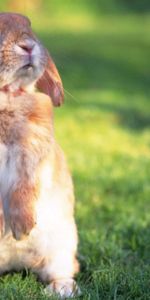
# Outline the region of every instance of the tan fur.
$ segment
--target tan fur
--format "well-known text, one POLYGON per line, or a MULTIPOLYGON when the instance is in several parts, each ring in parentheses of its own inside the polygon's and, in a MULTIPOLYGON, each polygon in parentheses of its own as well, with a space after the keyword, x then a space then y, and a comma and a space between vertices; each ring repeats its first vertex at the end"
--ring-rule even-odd
POLYGON ((21 180, 21 181, 18 188, 17 186, 14 192, 13 190, 10 194, 9 214, 10 224, 12 231, 13 234, 16 239, 21 239, 21 235, 28 234, 29 234, 31 230, 34 226, 35 225, 35 221, 34 210, 35 202, 38 198, 39 188, 38 190, 38 185, 31 185, 30 182, 25 181, 21 180))
MULTIPOLYGON (((18 143, 19 147, 18 152, 16 157, 11 157, 15 161, 15 170, 12 169, 4 170, 16 175, 5 183, 5 188, 1 185, 2 198, 5 208, 6 223, 6 232, 0 242, 0 253, 4 246, 5 252, 2 256, 3 264, 0 263, 1 273, 12 268, 19 269, 22 267, 28 267, 39 274, 44 281, 58 280, 64 278, 72 278, 77 268, 75 259, 77 243, 77 234, 73 216, 74 200, 72 183, 63 153, 55 141, 53 136, 52 119, 52 107, 48 97, 42 94, 22 94, 22 96, 11 98, 11 108, 10 107, 9 94, 1 94, 1 101, 4 105, 3 116, 5 120, 3 130, 11 131, 8 125, 7 118, 11 109, 11 123, 15 128, 16 133, 13 141, 11 136, 11 145, 9 142, 10 134, 8 134, 8 140, 6 140, 7 156, 9 158, 13 143, 18 143), (13 122, 13 115, 19 113, 16 124, 16 115, 13 122), (25 238, 21 241, 17 241, 12 237, 12 233, 16 239, 25 238), (28 101, 24 102, 24 97, 28 97, 28 101)), ((2 182, 7 178, 7 174, 2 173, 0 169, 2 182)), ((0 137, 3 133, 0 127, 0 137)), ((14 164, 11 160, 8 165, 14 164)))
POLYGON ((54 104, 60 104, 62 101, 62 86, 60 78, 56 68, 52 61, 49 64, 49 72, 46 63, 47 59, 43 60, 43 55, 47 55, 32 33, 30 28, 30 24, 28 20, 22 16, 13 14, 0 14, 0 31, 4 26, 7 34, 2 45, 0 58, 1 62, 0 67, 0 101, 0 273, 14 269, 29 268, 38 274, 41 279, 50 284, 48 290, 50 293, 54 291, 58 293, 63 297, 72 296, 77 289, 73 276, 79 269, 79 265, 76 258, 77 244, 78 240, 76 226, 74 219, 74 195, 72 181, 66 162, 64 154, 54 139, 52 102, 49 97, 41 93, 34 92, 29 85, 36 86, 36 81, 45 76, 45 71, 49 74, 47 78, 54 104), (32 45, 32 54, 34 68, 28 66, 28 60, 30 63, 30 56, 27 50, 32 45), (25 32, 26 36, 23 47, 22 46, 22 32, 25 32), (12 27, 9 35, 6 29, 9 23, 12 27), (18 65, 12 65, 18 61, 18 65), (15 39, 17 34, 17 45, 15 39), (9 54, 5 49, 9 49, 9 54), (9 21, 7 25, 7 21, 9 17, 9 21), (27 64, 27 68, 23 67, 27 64), (19 38, 20 34, 21 44, 19 38))

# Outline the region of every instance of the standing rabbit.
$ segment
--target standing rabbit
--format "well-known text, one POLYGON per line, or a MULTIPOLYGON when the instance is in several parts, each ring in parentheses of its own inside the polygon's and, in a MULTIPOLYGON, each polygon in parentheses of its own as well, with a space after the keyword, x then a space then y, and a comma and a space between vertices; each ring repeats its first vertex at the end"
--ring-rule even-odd
POLYGON ((76 258, 77 244, 77 232, 74 217, 74 196, 72 182, 66 163, 63 152, 57 144, 54 137, 52 103, 57 106, 63 102, 63 90, 62 83, 57 70, 47 51, 41 44, 32 32, 29 19, 21 15, 10 13, 0 13, 0 20, 0 273, 14 269, 19 270, 23 268, 29 268, 36 273, 43 281, 48 283, 47 291, 57 293, 64 297, 73 296, 77 291, 77 287, 73 277, 78 270, 78 263, 76 258), (43 93, 36 92, 36 88, 40 89, 43 93))

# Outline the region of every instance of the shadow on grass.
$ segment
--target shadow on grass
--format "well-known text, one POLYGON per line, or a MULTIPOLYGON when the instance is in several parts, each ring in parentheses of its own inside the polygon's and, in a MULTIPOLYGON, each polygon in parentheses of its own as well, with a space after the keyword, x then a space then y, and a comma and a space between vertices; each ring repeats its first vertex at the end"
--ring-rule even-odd
MULTIPOLYGON (((91 107, 97 110, 98 109, 110 112, 117 114, 120 125, 126 128, 136 130, 138 131, 150 127, 150 116, 149 112, 150 106, 150 74, 149 49, 146 44, 136 37, 128 36, 124 37, 120 34, 114 37, 106 35, 101 36, 97 33, 94 32, 86 34, 71 34, 67 33, 43 34, 39 34, 42 41, 47 46, 55 60, 62 77, 64 83, 64 87, 69 91, 72 89, 77 91, 84 90, 87 92, 93 90, 93 94, 90 101, 83 101, 79 98, 79 102, 76 106, 77 109, 82 106, 86 109, 91 107), (126 99, 126 106, 123 105, 121 97, 114 102, 115 103, 104 102, 104 100, 95 99, 95 90, 106 90, 112 92, 120 91, 126 99), (142 97, 144 97, 144 101, 143 108, 146 102, 147 108, 143 110, 136 108, 136 99, 134 99, 134 105, 132 105, 133 100, 132 95, 137 95, 141 93, 141 102, 143 101, 142 97)), ((75 104, 72 102, 72 105, 75 110, 75 104)))
POLYGON ((117 1, 115 0, 103 1, 95 0, 94 2, 91 0, 87 0, 86 3, 87 6, 89 6, 89 9, 94 11, 95 14, 97 14, 100 12, 104 12, 102 13, 109 12, 113 13, 120 12, 125 12, 129 13, 132 12, 141 14, 146 13, 150 11, 150 4, 149 0, 142 0, 144 1, 138 0, 131 0, 133 1, 127 0, 121 0, 117 1))
MULTIPOLYGON (((147 111, 146 109, 142 110, 142 109, 136 107, 136 101, 133 106, 133 103, 129 103, 129 105, 128 106, 121 103, 121 98, 120 100, 113 103, 109 103, 109 101, 105 102, 102 101, 104 100, 96 101, 92 101, 92 98, 90 102, 89 100, 83 102, 79 102, 77 106, 75 103, 70 104, 73 109, 77 109, 81 108, 85 109, 98 110, 110 113, 114 113, 117 117, 117 124, 127 129, 135 131, 141 131, 145 129, 150 128, 150 101, 147 106, 147 111)), ((132 97, 128 95, 128 97, 132 102, 132 97)), ((129 101, 128 98, 127 101, 129 101)))
POLYGON ((122 107, 118 104, 119 105, 115 104, 112 105, 108 103, 100 103, 99 108, 102 110, 106 111, 113 112, 119 116, 119 120, 118 123, 126 128, 131 129, 138 131, 143 130, 147 128, 150 128, 150 115, 149 110, 147 113, 135 108, 126 107, 122 107))
POLYGON ((138 226, 137 227, 136 224, 125 228, 121 234, 122 234, 123 245, 123 249, 127 251, 129 253, 128 255, 128 259, 124 262, 127 264, 131 263, 132 265, 134 262, 134 266, 137 262, 144 264, 150 264, 150 224, 149 224, 145 227, 142 228, 138 226), (136 263, 134 259, 131 258, 136 258, 136 263), (133 253, 133 257, 132 255, 133 253))
POLYGON ((76 34, 63 33, 47 34, 38 34, 43 42, 48 48, 54 58, 59 69, 66 87, 76 89, 86 89, 99 88, 101 89, 106 88, 109 90, 113 88, 126 91, 143 91, 150 95, 150 78, 149 47, 137 37, 127 36, 123 37, 121 33, 114 37, 110 34, 100 36, 98 32, 94 32, 83 34, 82 33, 76 34))

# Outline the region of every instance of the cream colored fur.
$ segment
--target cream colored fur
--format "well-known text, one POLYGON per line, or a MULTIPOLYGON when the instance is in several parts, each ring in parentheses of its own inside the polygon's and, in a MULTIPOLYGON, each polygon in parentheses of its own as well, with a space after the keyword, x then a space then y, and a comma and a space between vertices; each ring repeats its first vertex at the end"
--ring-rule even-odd
POLYGON ((20 270, 24 268, 29 268, 39 276, 43 282, 48 284, 46 292, 50 294, 56 292, 63 298, 70 297, 77 293, 77 286, 73 278, 79 267, 76 257, 78 240, 76 225, 74 219, 74 194, 72 181, 63 152, 55 141, 53 126, 53 110, 52 103, 58 107, 63 101, 63 86, 56 67, 48 53, 32 32, 29 19, 21 15, 10 13, 1 13, 0 18, 0 32, 1 36, 0 47, 0 274, 12 270, 20 270), (44 93, 35 92, 35 87, 39 89, 44 93))
MULTIPOLYGON (((27 153, 28 157, 28 163, 22 166, 22 145, 13 144, 9 145, 0 142, 0 188, 5 217, 5 228, 3 231, 3 236, 0 241, 0 273, 14 269, 19 270, 23 268, 29 268, 38 274, 43 281, 52 282, 53 287, 55 281, 59 282, 59 291, 61 285, 64 292, 68 293, 68 289, 72 291, 75 287, 74 282, 70 280, 74 275, 77 270, 77 263, 75 258, 77 247, 77 233, 73 215, 74 203, 73 189, 70 175, 68 171, 63 153, 53 138, 52 144, 38 171, 37 165, 39 158, 39 153, 37 154, 35 150, 39 147, 38 134, 40 139, 42 132, 44 134, 44 129, 37 124, 27 125, 26 122, 25 112, 30 110, 35 100, 51 107, 48 97, 41 94, 28 94, 28 101, 24 102, 24 93, 22 96, 11 98, 11 104, 7 95, 1 92, 0 95, 0 113, 6 114, 7 110, 19 114, 17 121, 16 134, 25 135, 26 130, 26 126, 36 134, 36 139, 32 141, 33 153, 27 153), (9 196, 11 192, 15 187, 20 178, 20 170, 25 167, 31 182, 35 180, 34 178, 35 172, 39 172, 40 192, 35 205, 36 224, 28 236, 24 236, 24 240, 16 240, 12 234, 9 222, 9 196), (53 169, 59 162, 59 169, 53 169), (66 287, 66 281, 68 288, 64 289, 64 281, 66 287)), ((12 213, 17 216, 18 212, 17 207, 12 213)))

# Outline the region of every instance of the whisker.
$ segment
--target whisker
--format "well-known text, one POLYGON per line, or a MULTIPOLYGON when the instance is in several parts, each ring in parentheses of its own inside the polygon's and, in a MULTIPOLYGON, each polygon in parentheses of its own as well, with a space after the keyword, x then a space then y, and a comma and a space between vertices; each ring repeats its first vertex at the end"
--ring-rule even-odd
POLYGON ((70 95, 72 99, 77 103, 80 101, 76 100, 78 99, 74 97, 69 91, 64 88, 65 93, 69 95, 69 97, 70 95))

